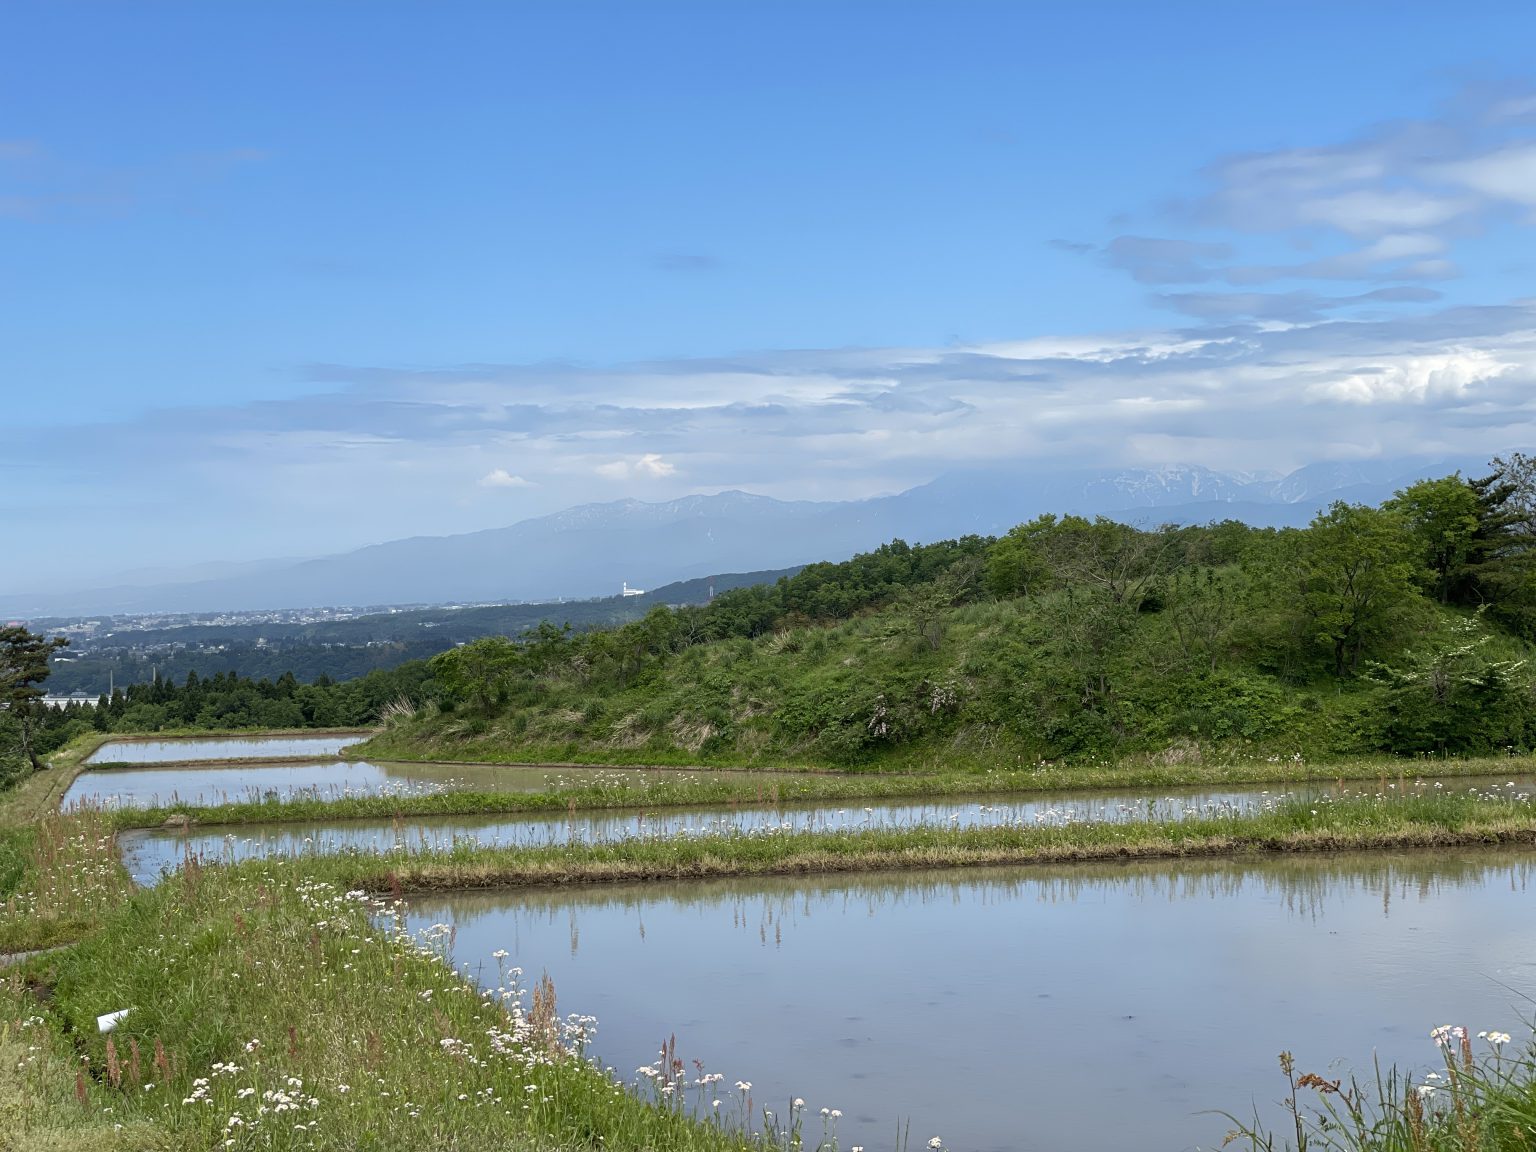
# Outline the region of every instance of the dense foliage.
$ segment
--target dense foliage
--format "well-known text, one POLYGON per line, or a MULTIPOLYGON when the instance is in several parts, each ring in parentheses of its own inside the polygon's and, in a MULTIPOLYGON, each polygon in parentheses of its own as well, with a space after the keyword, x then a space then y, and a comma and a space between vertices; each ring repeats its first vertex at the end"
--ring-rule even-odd
POLYGON ((96 650, 75 655, 56 665, 48 689, 62 696, 82 692, 93 697, 107 690, 108 685, 146 684, 158 679, 183 683, 191 674, 206 683, 214 677, 233 675, 274 682, 288 673, 304 684, 324 678, 336 681, 349 680, 414 661, 424 661, 457 643, 446 636, 411 641, 334 644, 298 640, 258 644, 232 641, 165 651, 96 650))

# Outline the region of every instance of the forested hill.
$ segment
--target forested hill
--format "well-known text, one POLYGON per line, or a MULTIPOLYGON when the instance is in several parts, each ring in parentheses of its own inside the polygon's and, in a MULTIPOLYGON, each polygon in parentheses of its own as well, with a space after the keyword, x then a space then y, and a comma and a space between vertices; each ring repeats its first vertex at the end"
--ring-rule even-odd
POLYGON ((379 750, 490 758, 557 757, 863 765, 942 761, 983 764, 1138 754, 1189 757, 1215 745, 1277 755, 1386 751, 1405 755, 1484 752, 1536 746, 1536 687, 1526 660, 1536 635, 1536 467, 1517 455, 1474 482, 1456 476, 1413 484, 1379 507, 1337 504, 1304 529, 1254 529, 1237 522, 1146 531, 1101 519, 1040 517, 995 539, 972 537, 919 547, 897 541, 841 564, 814 564, 774 585, 730 591, 705 607, 650 611, 641 621, 578 636, 548 627, 522 640, 487 638, 433 658, 435 694, 379 741, 379 750))
POLYGON ((1310 758, 1372 751, 1431 756, 1536 749, 1536 680, 1529 660, 1536 637, 1536 463, 1518 455, 1475 482, 1456 476, 1413 484, 1379 507, 1337 504, 1304 529, 1256 529, 1237 522, 1144 530, 1103 519, 1041 516, 996 539, 976 536, 918 546, 897 540, 846 562, 813 564, 773 583, 725 591, 703 606, 654 607, 628 624, 580 632, 546 622, 515 637, 491 636, 348 683, 225 675, 134 685, 98 710, 74 709, 50 721, 57 740, 85 726, 123 730, 215 726, 389 723, 367 752, 460 758, 837 765, 858 768, 936 764, 975 768, 1141 755, 1176 761, 1215 752, 1310 758))

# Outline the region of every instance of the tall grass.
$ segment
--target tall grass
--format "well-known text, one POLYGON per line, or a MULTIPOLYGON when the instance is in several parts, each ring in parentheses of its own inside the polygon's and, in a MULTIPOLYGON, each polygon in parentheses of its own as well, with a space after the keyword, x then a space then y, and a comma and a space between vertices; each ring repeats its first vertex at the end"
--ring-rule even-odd
POLYGON ((119 861, 110 820, 98 812, 64 816, 55 812, 28 829, 8 829, 0 837, 0 953, 42 948, 81 937, 105 914, 120 903, 132 886, 119 861))
POLYGON ((1474 1039, 1463 1025, 1441 1025, 1429 1034, 1441 1053, 1443 1070, 1428 1073, 1416 1083, 1396 1069, 1378 1070, 1372 1080, 1333 1078, 1313 1072, 1298 1073, 1291 1053, 1280 1053, 1280 1068, 1288 1089, 1283 1104, 1290 1118, 1290 1131, 1277 1133, 1255 1122, 1242 1122, 1227 1114, 1234 1125, 1224 1144, 1262 1152, 1290 1149, 1296 1152, 1527 1152, 1536 1146, 1536 1038, 1514 1051, 1509 1033, 1483 1031, 1477 1035, 1482 1054, 1474 1054, 1474 1039))

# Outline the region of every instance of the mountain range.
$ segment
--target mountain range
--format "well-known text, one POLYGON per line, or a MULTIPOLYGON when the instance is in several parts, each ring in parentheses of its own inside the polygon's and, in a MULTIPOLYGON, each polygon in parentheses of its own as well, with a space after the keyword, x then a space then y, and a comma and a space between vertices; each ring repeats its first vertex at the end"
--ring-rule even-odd
POLYGON ((719 572, 780 568, 821 560, 839 560, 897 537, 924 542, 972 533, 994 535, 1044 512, 1100 515, 1143 525, 1239 520, 1259 526, 1301 526, 1334 501, 1375 504, 1418 479, 1451 474, 1482 475, 1489 470, 1483 459, 1423 458, 1309 465, 1283 476, 1220 472, 1194 465, 1047 472, 994 467, 955 471, 896 495, 853 501, 784 501, 734 490, 652 504, 633 499, 584 505, 499 528, 458 535, 412 537, 312 559, 232 567, 210 578, 207 565, 182 577, 89 589, 0 596, 0 615, 23 618, 116 613, 233 611, 308 607, 549 600, 614 594, 625 584, 638 589, 719 572))

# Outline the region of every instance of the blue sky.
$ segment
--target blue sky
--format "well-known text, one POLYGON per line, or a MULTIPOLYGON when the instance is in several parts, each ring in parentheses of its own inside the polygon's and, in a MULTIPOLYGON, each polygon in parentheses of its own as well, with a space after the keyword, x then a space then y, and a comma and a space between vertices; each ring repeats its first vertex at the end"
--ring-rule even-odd
POLYGON ((2 591, 150 566, 323 553, 399 536, 492 527, 585 501, 743 488, 783 497, 853 497, 898 490, 975 459, 1286 469, 1318 459, 1505 450, 1535 442, 1536 10, 1523 4, 1307 3, 245 4, 9 4, 0 15, 0 305, 0 522, 32 547, 0 570, 2 591))

